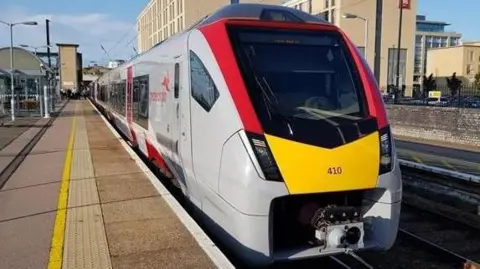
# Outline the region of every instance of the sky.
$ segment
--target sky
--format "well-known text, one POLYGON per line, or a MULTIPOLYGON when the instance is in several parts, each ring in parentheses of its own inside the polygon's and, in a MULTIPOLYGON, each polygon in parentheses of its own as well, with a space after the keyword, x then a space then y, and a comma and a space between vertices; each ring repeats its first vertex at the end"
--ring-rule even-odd
MULTIPOLYGON (((135 25, 137 16, 149 0, 131 0, 127 1, 109 0, 88 0, 76 1, 54 0, 2 0, 0 11, 0 20, 7 22, 28 21, 33 20, 38 22, 39 26, 29 26, 19 25, 14 27, 14 45, 25 44, 32 46, 42 46, 46 45, 45 24, 45 19, 51 19, 50 28, 51 43, 76 43, 80 45, 79 50, 83 55, 84 65, 88 65, 92 60, 101 65, 110 59, 128 59, 135 54, 133 47, 137 46, 135 25), (108 53, 108 57, 101 47, 102 45, 108 53)), ((445 21, 452 24, 447 30, 461 32, 464 40, 480 40, 480 28, 472 24, 478 17, 477 13, 480 8, 480 0, 418 0, 418 13, 424 15, 430 20, 445 21), (459 9, 458 2, 463 2, 459 9)), ((9 33, 9 28, 5 25, 0 24, 0 47, 9 46, 10 42, 9 33)))

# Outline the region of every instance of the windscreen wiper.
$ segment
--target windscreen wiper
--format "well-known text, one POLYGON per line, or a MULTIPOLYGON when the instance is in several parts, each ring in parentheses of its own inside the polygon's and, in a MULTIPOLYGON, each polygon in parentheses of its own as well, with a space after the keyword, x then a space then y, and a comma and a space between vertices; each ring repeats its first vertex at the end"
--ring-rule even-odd
MULTIPOLYGON (((293 136, 292 124, 289 118, 282 113, 278 101, 269 84, 264 76, 262 76, 262 80, 268 88, 268 92, 262 84, 261 80, 258 78, 257 74, 258 72, 253 63, 250 56, 251 56, 247 48, 245 48, 245 54, 247 58, 251 72, 256 83, 262 94, 262 99, 270 119, 272 119, 272 115, 276 116, 285 122, 289 130, 289 134, 293 136), (275 100, 273 102, 271 98, 275 100)), ((250 46, 249 48, 253 50, 250 46)))
POLYGON ((269 118, 272 119, 272 113, 275 117, 276 116, 285 122, 289 130, 290 135, 294 136, 293 135, 292 123, 290 119, 281 112, 280 106, 278 102, 278 100, 273 92, 270 87, 270 86, 264 76, 262 79, 268 89, 268 91, 264 88, 261 82, 255 74, 254 73, 254 77, 256 82, 262 93, 263 100, 267 109, 268 115, 269 113, 269 118), (270 97, 275 100, 272 100, 268 97, 270 97))

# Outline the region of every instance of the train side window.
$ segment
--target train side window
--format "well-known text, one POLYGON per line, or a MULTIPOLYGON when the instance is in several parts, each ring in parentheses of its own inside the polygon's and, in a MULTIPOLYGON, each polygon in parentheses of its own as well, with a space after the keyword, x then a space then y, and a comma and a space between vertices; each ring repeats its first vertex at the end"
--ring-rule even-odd
POLYGON ((219 97, 219 92, 213 80, 202 62, 196 54, 192 51, 190 51, 190 63, 191 85, 191 93, 194 100, 204 109, 209 112, 219 97))
POLYGON ((177 63, 175 64, 174 77, 174 98, 178 98, 179 97, 180 75, 180 71, 179 64, 177 63))
POLYGON ((120 101, 119 99, 120 108, 119 108, 122 115, 125 115, 125 111, 126 95, 126 80, 122 80, 120 83, 119 87, 120 89, 120 101))
POLYGON ((136 112, 136 118, 134 115, 134 121, 141 126, 148 129, 149 104, 149 75, 143 75, 134 78, 134 89, 136 88, 137 92, 133 93, 139 98, 134 103, 134 112, 136 112), (138 107, 135 109, 135 105, 138 107))

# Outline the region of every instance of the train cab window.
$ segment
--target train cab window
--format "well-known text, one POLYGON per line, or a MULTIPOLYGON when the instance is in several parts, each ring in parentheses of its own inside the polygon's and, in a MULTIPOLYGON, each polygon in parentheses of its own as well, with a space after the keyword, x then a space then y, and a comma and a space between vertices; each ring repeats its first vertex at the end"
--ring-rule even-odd
POLYGON ((219 97, 219 92, 213 80, 208 72, 206 68, 197 55, 192 51, 190 51, 190 64, 191 86, 191 92, 192 96, 200 106, 208 112, 209 112, 219 97))
POLYGON ((332 31, 319 31, 258 28, 231 26, 229 31, 236 57, 254 107, 266 132, 305 143, 328 147, 335 147, 352 141, 375 131, 376 123, 369 115, 363 85, 351 54, 340 33, 332 31))
POLYGON ((178 98, 179 97, 180 77, 180 71, 179 64, 177 63, 175 64, 174 77, 174 98, 178 98))

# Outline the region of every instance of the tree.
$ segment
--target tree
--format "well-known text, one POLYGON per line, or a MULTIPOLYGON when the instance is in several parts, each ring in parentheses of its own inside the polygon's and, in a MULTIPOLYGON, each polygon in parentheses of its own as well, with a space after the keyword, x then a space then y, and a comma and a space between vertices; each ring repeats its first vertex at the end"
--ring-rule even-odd
POLYGON ((456 72, 454 72, 451 78, 446 78, 447 82, 447 85, 450 91, 452 96, 456 96, 459 92, 462 86, 462 81, 457 78, 456 76, 456 72))
POLYGON ((480 71, 475 75, 474 80, 474 85, 477 90, 480 90, 480 71))
POLYGON ((436 81, 433 76, 433 73, 428 76, 429 77, 424 76, 423 79, 423 97, 426 98, 427 98, 430 91, 434 91, 436 89, 437 85, 436 86, 436 81))

